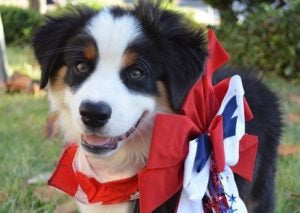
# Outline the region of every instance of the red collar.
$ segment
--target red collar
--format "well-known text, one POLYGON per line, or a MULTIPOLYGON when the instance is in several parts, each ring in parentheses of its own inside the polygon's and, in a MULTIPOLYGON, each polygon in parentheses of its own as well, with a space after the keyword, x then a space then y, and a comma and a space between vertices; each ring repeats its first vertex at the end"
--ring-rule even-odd
POLYGON ((48 184, 57 188, 63 191, 79 200, 84 203, 94 203, 111 204, 123 202, 135 199, 138 191, 138 176, 136 175, 132 177, 115 181, 108 182, 102 183, 98 182, 95 178, 90 178, 78 171, 74 171, 72 164, 76 153, 78 148, 76 144, 70 144, 65 150, 62 155, 60 159, 56 169, 54 173, 48 182, 48 184))

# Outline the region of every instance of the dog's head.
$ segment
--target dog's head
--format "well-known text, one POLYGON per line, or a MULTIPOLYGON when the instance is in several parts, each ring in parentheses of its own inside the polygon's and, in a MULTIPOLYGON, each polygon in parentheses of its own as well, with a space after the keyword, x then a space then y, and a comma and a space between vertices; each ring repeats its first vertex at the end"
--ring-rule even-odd
POLYGON ((47 19, 45 25, 39 28, 33 39, 33 47, 42 69, 41 84, 42 89, 49 83, 49 93, 53 109, 59 111, 64 122, 62 125, 67 132, 74 136, 82 138, 82 146, 89 152, 104 155, 110 155, 118 150, 132 138, 151 131, 151 122, 156 113, 162 111, 178 111, 188 91, 201 73, 206 54, 205 45, 205 37, 202 30, 191 28, 182 15, 167 10, 161 9, 156 5, 145 3, 140 3, 131 9, 124 9, 117 7, 106 8, 100 11, 96 11, 86 8, 78 8, 73 11, 58 17, 51 17, 47 19))

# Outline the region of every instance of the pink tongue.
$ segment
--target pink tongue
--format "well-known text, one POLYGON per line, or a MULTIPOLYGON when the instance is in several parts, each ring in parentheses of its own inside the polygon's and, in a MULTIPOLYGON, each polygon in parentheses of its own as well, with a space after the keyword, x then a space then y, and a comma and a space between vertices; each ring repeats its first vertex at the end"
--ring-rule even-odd
POLYGON ((108 137, 103 137, 95 135, 84 135, 83 137, 85 141, 89 144, 94 145, 102 145, 106 144, 110 142, 110 138, 108 137))

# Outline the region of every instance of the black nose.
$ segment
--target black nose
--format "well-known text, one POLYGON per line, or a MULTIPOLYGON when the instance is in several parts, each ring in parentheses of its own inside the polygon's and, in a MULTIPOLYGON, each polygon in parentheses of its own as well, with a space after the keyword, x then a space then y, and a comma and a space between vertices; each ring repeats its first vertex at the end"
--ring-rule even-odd
POLYGON ((84 102, 81 104, 79 109, 81 117, 83 123, 90 128, 96 128, 101 127, 106 124, 111 116, 112 111, 110 106, 106 103, 101 101, 102 102, 84 102))

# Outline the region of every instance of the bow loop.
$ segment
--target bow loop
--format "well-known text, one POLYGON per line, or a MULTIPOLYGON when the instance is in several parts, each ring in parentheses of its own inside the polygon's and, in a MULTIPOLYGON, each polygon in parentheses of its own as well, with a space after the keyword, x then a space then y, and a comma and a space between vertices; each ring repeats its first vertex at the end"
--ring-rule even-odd
POLYGON ((240 155, 239 160, 237 164, 231 167, 232 171, 248 180, 248 181, 252 181, 253 174, 255 163, 256 155, 258 147, 258 137, 256 136, 245 134, 241 140, 240 143, 240 155))
POLYGON ((209 56, 208 56, 206 73, 208 78, 208 81, 211 82, 212 76, 215 71, 226 63, 230 58, 229 54, 225 50, 217 39, 213 31, 214 30, 209 29, 208 32, 208 39, 209 41, 208 46, 209 56))
POLYGON ((153 129, 152 139, 147 167, 149 169, 153 169, 166 168, 174 166, 178 164, 184 160, 188 152, 188 148, 187 145, 190 138, 197 137, 200 130, 189 118, 181 115, 165 115, 161 114, 156 116, 153 129), (172 132, 176 132, 176 134, 169 134, 172 132), (164 141, 169 141, 169 143, 164 143, 164 141), (186 143, 182 143, 183 140, 186 143))

